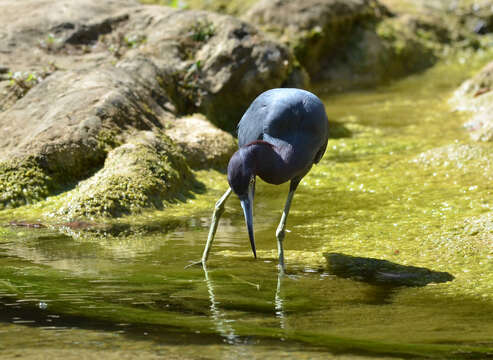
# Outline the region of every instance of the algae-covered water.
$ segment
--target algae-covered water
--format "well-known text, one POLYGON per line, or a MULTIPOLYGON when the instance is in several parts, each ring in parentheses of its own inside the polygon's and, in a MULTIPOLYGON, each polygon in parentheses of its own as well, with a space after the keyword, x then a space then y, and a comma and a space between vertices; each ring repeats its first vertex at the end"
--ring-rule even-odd
MULTIPOLYGON (((454 89, 486 60, 480 57, 464 57, 424 73, 375 90, 323 96, 323 88, 315 90, 323 98, 330 121, 340 134, 353 135, 330 140, 326 155, 301 184, 292 204, 285 244, 289 277, 278 277, 275 232, 288 188, 258 183, 255 201, 255 227, 259 260, 252 257, 238 200, 231 196, 221 221, 206 272, 196 267, 184 269, 185 265, 200 258, 206 238, 213 204, 226 188, 225 174, 204 170, 196 174, 207 190, 161 211, 111 222, 95 230, 72 230, 50 215, 61 197, 55 197, 32 207, 0 213, 0 221, 25 220, 48 224, 47 228, 0 227, 0 358, 55 358, 230 359, 425 358, 493 358, 493 245, 468 228, 466 219, 474 219, 492 210, 489 159, 461 156, 440 158, 442 147, 461 149, 469 145, 468 135, 462 126, 466 115, 451 111, 447 101, 454 89)), ((479 145, 475 152, 490 154, 488 145, 479 145)))

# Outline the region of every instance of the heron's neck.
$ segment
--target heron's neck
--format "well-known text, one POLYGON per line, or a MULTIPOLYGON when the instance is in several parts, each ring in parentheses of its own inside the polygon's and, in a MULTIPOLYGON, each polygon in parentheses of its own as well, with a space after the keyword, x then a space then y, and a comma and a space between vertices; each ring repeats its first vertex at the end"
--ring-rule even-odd
POLYGON ((249 153, 247 161, 251 161, 253 173, 261 178, 268 183, 279 184, 290 180, 290 168, 287 162, 291 149, 287 147, 278 147, 264 141, 258 141, 251 145, 250 146, 249 153))

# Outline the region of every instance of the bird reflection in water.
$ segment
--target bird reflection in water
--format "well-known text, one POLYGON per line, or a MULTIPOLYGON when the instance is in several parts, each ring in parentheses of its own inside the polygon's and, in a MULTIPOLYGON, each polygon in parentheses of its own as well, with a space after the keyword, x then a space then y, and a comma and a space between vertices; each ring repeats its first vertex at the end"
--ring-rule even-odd
MULTIPOLYGON (((244 343, 233 327, 234 320, 228 320, 225 312, 220 309, 215 292, 215 286, 214 282, 210 276, 206 266, 203 266, 204 275, 204 279, 207 287, 210 303, 211 318, 217 331, 225 340, 225 342, 231 345, 240 345, 244 343)), ((279 319, 280 324, 280 328, 284 330, 286 327, 286 320, 284 308, 284 300, 281 295, 281 286, 283 274, 279 271, 277 278, 277 284, 274 302, 275 317, 279 319)), ((247 283, 253 286, 259 286, 255 284, 247 283)))

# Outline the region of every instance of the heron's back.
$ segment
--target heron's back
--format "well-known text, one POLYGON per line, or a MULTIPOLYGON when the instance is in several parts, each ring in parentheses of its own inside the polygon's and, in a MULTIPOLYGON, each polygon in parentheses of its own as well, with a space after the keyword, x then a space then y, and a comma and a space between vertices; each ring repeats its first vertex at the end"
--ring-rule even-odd
POLYGON ((243 116, 238 125, 238 138, 240 147, 257 140, 265 140, 277 146, 287 143, 304 153, 316 163, 324 153, 328 138, 328 121, 323 104, 317 96, 305 90, 289 88, 280 88, 266 91, 257 97, 252 103, 243 116))

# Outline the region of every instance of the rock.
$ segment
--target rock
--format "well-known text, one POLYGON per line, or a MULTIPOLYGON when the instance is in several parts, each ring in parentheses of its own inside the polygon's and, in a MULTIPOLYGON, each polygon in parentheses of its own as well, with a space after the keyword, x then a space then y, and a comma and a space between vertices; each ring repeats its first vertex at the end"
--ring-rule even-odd
POLYGON ((442 19, 415 15, 403 15, 395 16, 376 0, 312 0, 301 2, 293 1, 272 1, 264 0, 253 5, 243 18, 255 24, 291 48, 300 62, 306 69, 314 81, 323 81, 327 90, 337 90, 365 86, 371 86, 427 68, 436 62, 441 44, 449 42, 449 30, 443 26, 442 19))
POLYGON ((493 119, 492 115, 493 111, 493 62, 487 65, 476 75, 472 78, 464 82, 454 94, 449 103, 457 110, 462 111, 467 111, 471 113, 471 118, 465 123, 465 128, 470 131, 470 135, 473 140, 488 142, 493 141, 493 119))
POLYGON ((358 87, 366 87, 387 82, 390 80, 423 70, 433 65, 437 60, 438 42, 433 39, 436 38, 434 30, 424 31, 425 23, 411 16, 405 15, 403 16, 384 18, 373 27, 357 28, 349 38, 344 46, 344 55, 331 57, 325 64, 321 78, 330 83, 329 87, 335 89, 344 89, 358 87), (417 35, 426 33, 427 37, 417 35))
POLYGON ((456 92, 456 96, 459 96, 466 101, 464 104, 464 108, 467 109, 467 108, 472 109, 475 107, 470 101, 490 92, 493 88, 493 61, 484 67, 474 77, 470 79, 465 81, 460 87, 460 89, 456 92))
POLYGON ((132 129, 146 130, 162 127, 167 115, 165 95, 157 79, 156 68, 149 62, 143 59, 123 62, 117 67, 108 66, 90 71, 86 70, 58 71, 34 88, 7 111, 0 113, 0 125, 4 135, 0 140, 0 207, 9 206, 16 206, 38 200, 67 185, 89 176, 103 164, 108 150, 120 144, 124 133, 132 129))
POLYGON ((144 209, 153 208, 162 209, 165 205, 165 200, 171 200, 177 197, 180 192, 182 198, 193 184, 193 176, 188 167, 184 158, 170 139, 163 134, 157 134, 149 131, 145 131, 132 136, 128 142, 110 151, 101 170, 87 180, 80 182, 77 187, 66 195, 65 203, 59 211, 59 215, 65 215, 70 218, 87 217, 117 217, 128 214, 140 212, 144 209))
POLYGON ((460 0, 458 6, 458 11, 462 21, 470 31, 483 35, 493 32, 493 0, 478 0, 474 1, 468 0, 460 0))
MULTIPOLYGON (((12 70, 42 66, 48 64, 50 60, 60 60, 60 57, 49 56, 49 52, 55 52, 63 48, 68 44, 77 45, 83 44, 88 45, 96 41, 101 34, 111 32, 116 24, 124 20, 129 16, 119 14, 122 8, 132 8, 139 5, 136 0, 111 0, 107 1, 89 0, 78 1, 62 0, 24 0, 20 2, 14 2, 7 0, 0 0, 0 23, 5 24, 0 30, 0 64, 10 66, 12 70)), ((64 65, 76 67, 82 65, 71 57, 64 65)), ((88 59, 82 63, 87 66, 88 59)), ((65 52, 65 56, 71 55, 65 52)))
POLYGON ((264 90, 286 84, 293 86, 304 86, 303 72, 296 63, 291 52, 280 44, 269 40, 254 28, 232 17, 199 11, 181 11, 168 7, 138 5, 135 1, 127 0, 100 2, 89 0, 77 2, 65 1, 27 0, 18 6, 0 0, 0 14, 11 14, 15 12, 26 14, 25 19, 35 18, 35 22, 20 20, 11 23, 6 31, 0 34, 0 39, 5 39, 5 48, 0 48, 0 63, 15 71, 52 73, 47 68, 53 64, 62 69, 86 69, 141 55, 148 57, 167 75, 163 77, 163 85, 176 103, 178 113, 189 113, 202 112, 211 120, 222 127, 232 130, 251 100, 264 90))
POLYGON ((196 169, 214 167, 220 169, 225 169, 231 156, 237 149, 237 143, 232 135, 221 130, 214 126, 201 115, 197 114, 192 116, 180 118, 172 122, 171 128, 166 130, 166 134, 173 140, 182 151, 188 163, 191 167, 196 169))
POLYGON ((128 14, 118 14, 122 9, 137 6, 137 2, 133 0, 119 0, 101 1, 91 0, 75 1, 58 0, 54 1, 46 0, 27 0, 20 2, 13 2, 5 0, 0 0, 0 23, 7 24, 0 29, 0 64, 14 75, 19 73, 21 81, 16 81, 11 84, 5 84, 0 94, 0 111, 7 109, 32 88, 49 75, 59 69, 86 69, 111 63, 114 59, 106 46, 98 46, 98 38, 102 35, 112 31, 116 25, 128 18, 128 14), (39 81, 26 81, 26 79, 35 79, 39 81))
POLYGON ((398 13, 411 13, 417 15, 429 15, 441 17, 450 29, 454 27, 456 31, 460 27, 465 31, 470 33, 483 34, 490 33, 493 29, 493 12, 492 10, 493 0, 457 0, 453 1, 447 0, 379 0, 392 11, 398 13))
POLYGON ((292 53, 285 47, 273 41, 268 40, 264 35, 253 27, 232 17, 200 11, 177 11, 171 8, 155 7, 144 7, 137 12, 133 13, 122 31, 147 39, 143 45, 126 53, 124 57, 131 57, 138 53, 152 59, 168 76, 163 77, 164 85, 172 99, 179 113, 203 113, 211 121, 223 129, 233 130, 251 101, 260 93, 270 88, 279 87, 286 85, 297 86, 305 85, 292 53))
POLYGON ((297 58, 309 72, 312 75, 318 74, 323 67, 324 59, 332 57, 343 48, 348 39, 359 24, 375 21, 382 17, 381 10, 374 1, 364 0, 310 0, 301 2, 292 0, 288 1, 274 0, 261 0, 251 7, 243 18, 257 25, 261 28, 273 34, 284 43, 288 44, 295 52, 297 58))
MULTIPOLYGON (((12 97, 12 88, 7 86, 5 95, 1 100, 0 125, 4 135, 0 140, 0 208, 17 206, 37 201, 67 188, 88 177, 97 176, 91 183, 91 193, 98 194, 96 186, 106 190, 108 172, 102 168, 108 154, 125 142, 137 131, 146 130, 161 134, 165 128, 173 128, 183 150, 194 167, 212 166, 223 167, 235 144, 230 135, 201 120, 195 121, 198 132, 179 135, 179 128, 192 126, 190 120, 173 121, 181 115, 202 112, 211 122, 232 130, 252 99, 266 89, 287 84, 293 86, 302 84, 303 74, 289 49, 271 40, 251 26, 229 16, 197 11, 180 11, 169 7, 143 6, 129 0, 101 2, 86 0, 76 2, 63 0, 27 0, 22 3, 23 14, 37 15, 32 22, 19 19, 9 24, 8 31, 0 32, 0 38, 5 39, 0 50, 0 64, 27 76, 18 81, 29 81, 54 58, 57 62, 29 87, 20 84, 21 95, 12 97), (18 66, 29 70, 18 71, 18 66)), ((160 201, 146 193, 141 202, 134 199, 124 204, 103 205, 96 195, 93 204, 64 206, 64 213, 73 216, 119 216, 147 206, 159 208, 160 201)), ((16 5, 0 0, 0 17, 20 10, 16 5)), ((163 187, 164 191, 155 193, 163 199, 178 193, 175 188, 163 187)), ((149 182, 153 187, 152 173, 141 170, 150 176, 149 182)), ((167 149, 175 149, 171 144, 167 149)))

